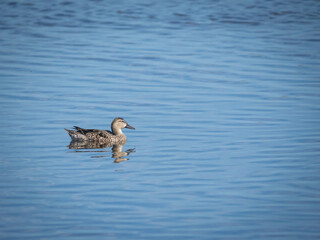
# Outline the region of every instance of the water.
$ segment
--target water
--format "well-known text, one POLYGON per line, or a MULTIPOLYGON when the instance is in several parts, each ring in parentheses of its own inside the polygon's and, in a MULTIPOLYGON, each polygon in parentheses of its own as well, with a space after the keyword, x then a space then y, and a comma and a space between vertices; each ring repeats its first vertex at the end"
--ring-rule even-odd
POLYGON ((27 1, 3 0, 0 4, 0 105, 1 109, 0 206, 0 239, 236 239, 320 239, 320 209, 320 81, 320 1, 208 1, 27 1), (125 118, 136 130, 125 130, 129 142, 118 151, 111 148, 84 149, 68 149, 70 138, 63 128, 70 128, 75 125, 87 128, 108 129, 113 118, 119 116, 125 118), (114 154, 124 154, 120 162, 114 154))

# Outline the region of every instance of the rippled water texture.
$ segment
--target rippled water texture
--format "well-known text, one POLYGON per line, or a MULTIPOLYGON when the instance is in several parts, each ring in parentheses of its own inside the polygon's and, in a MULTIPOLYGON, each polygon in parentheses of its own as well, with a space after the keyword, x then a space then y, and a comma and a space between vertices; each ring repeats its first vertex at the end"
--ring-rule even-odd
POLYGON ((172 1, 36 1, 1 0, 0 5, 0 127, 0 239, 183 239, 253 239, 320 239, 320 30, 320 2, 315 0, 295 1, 226 0, 172 1), (114 117, 124 117, 136 130, 124 130, 128 138, 127 144, 121 147, 77 145, 70 145, 70 139, 64 129, 75 125, 86 128, 108 129, 114 117))

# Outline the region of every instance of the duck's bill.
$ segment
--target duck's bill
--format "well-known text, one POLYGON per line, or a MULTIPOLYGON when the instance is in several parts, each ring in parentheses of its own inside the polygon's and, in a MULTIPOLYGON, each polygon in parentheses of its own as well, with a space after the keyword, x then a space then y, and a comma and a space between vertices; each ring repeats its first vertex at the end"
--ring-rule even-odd
POLYGON ((135 130, 135 128, 131 126, 128 124, 127 124, 125 128, 127 128, 135 130))

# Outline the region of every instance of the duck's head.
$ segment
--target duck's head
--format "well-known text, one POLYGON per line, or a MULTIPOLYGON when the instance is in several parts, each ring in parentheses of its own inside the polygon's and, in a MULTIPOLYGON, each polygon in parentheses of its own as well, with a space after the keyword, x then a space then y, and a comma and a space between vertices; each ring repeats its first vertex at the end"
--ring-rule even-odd
POLYGON ((113 133, 118 133, 122 132, 121 129, 126 128, 132 129, 134 130, 135 128, 131 126, 122 118, 119 117, 114 119, 111 125, 111 130, 112 128, 113 133))

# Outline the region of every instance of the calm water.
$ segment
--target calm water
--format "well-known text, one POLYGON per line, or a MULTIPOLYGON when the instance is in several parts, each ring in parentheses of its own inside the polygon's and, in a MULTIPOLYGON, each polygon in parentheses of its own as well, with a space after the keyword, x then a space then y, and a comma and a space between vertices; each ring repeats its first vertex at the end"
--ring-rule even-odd
POLYGON ((216 1, 212 0, 192 1, 29 1, 1 0, 0 5, 0 105, 1 110, 0 201, 0 239, 184 239, 320 239, 320 2, 315 0, 295 1, 216 1), (100 148, 68 148, 70 139, 64 129, 76 125, 86 128, 108 129, 113 118, 119 116, 125 118, 136 130, 125 130, 129 141, 122 149, 100 148))

